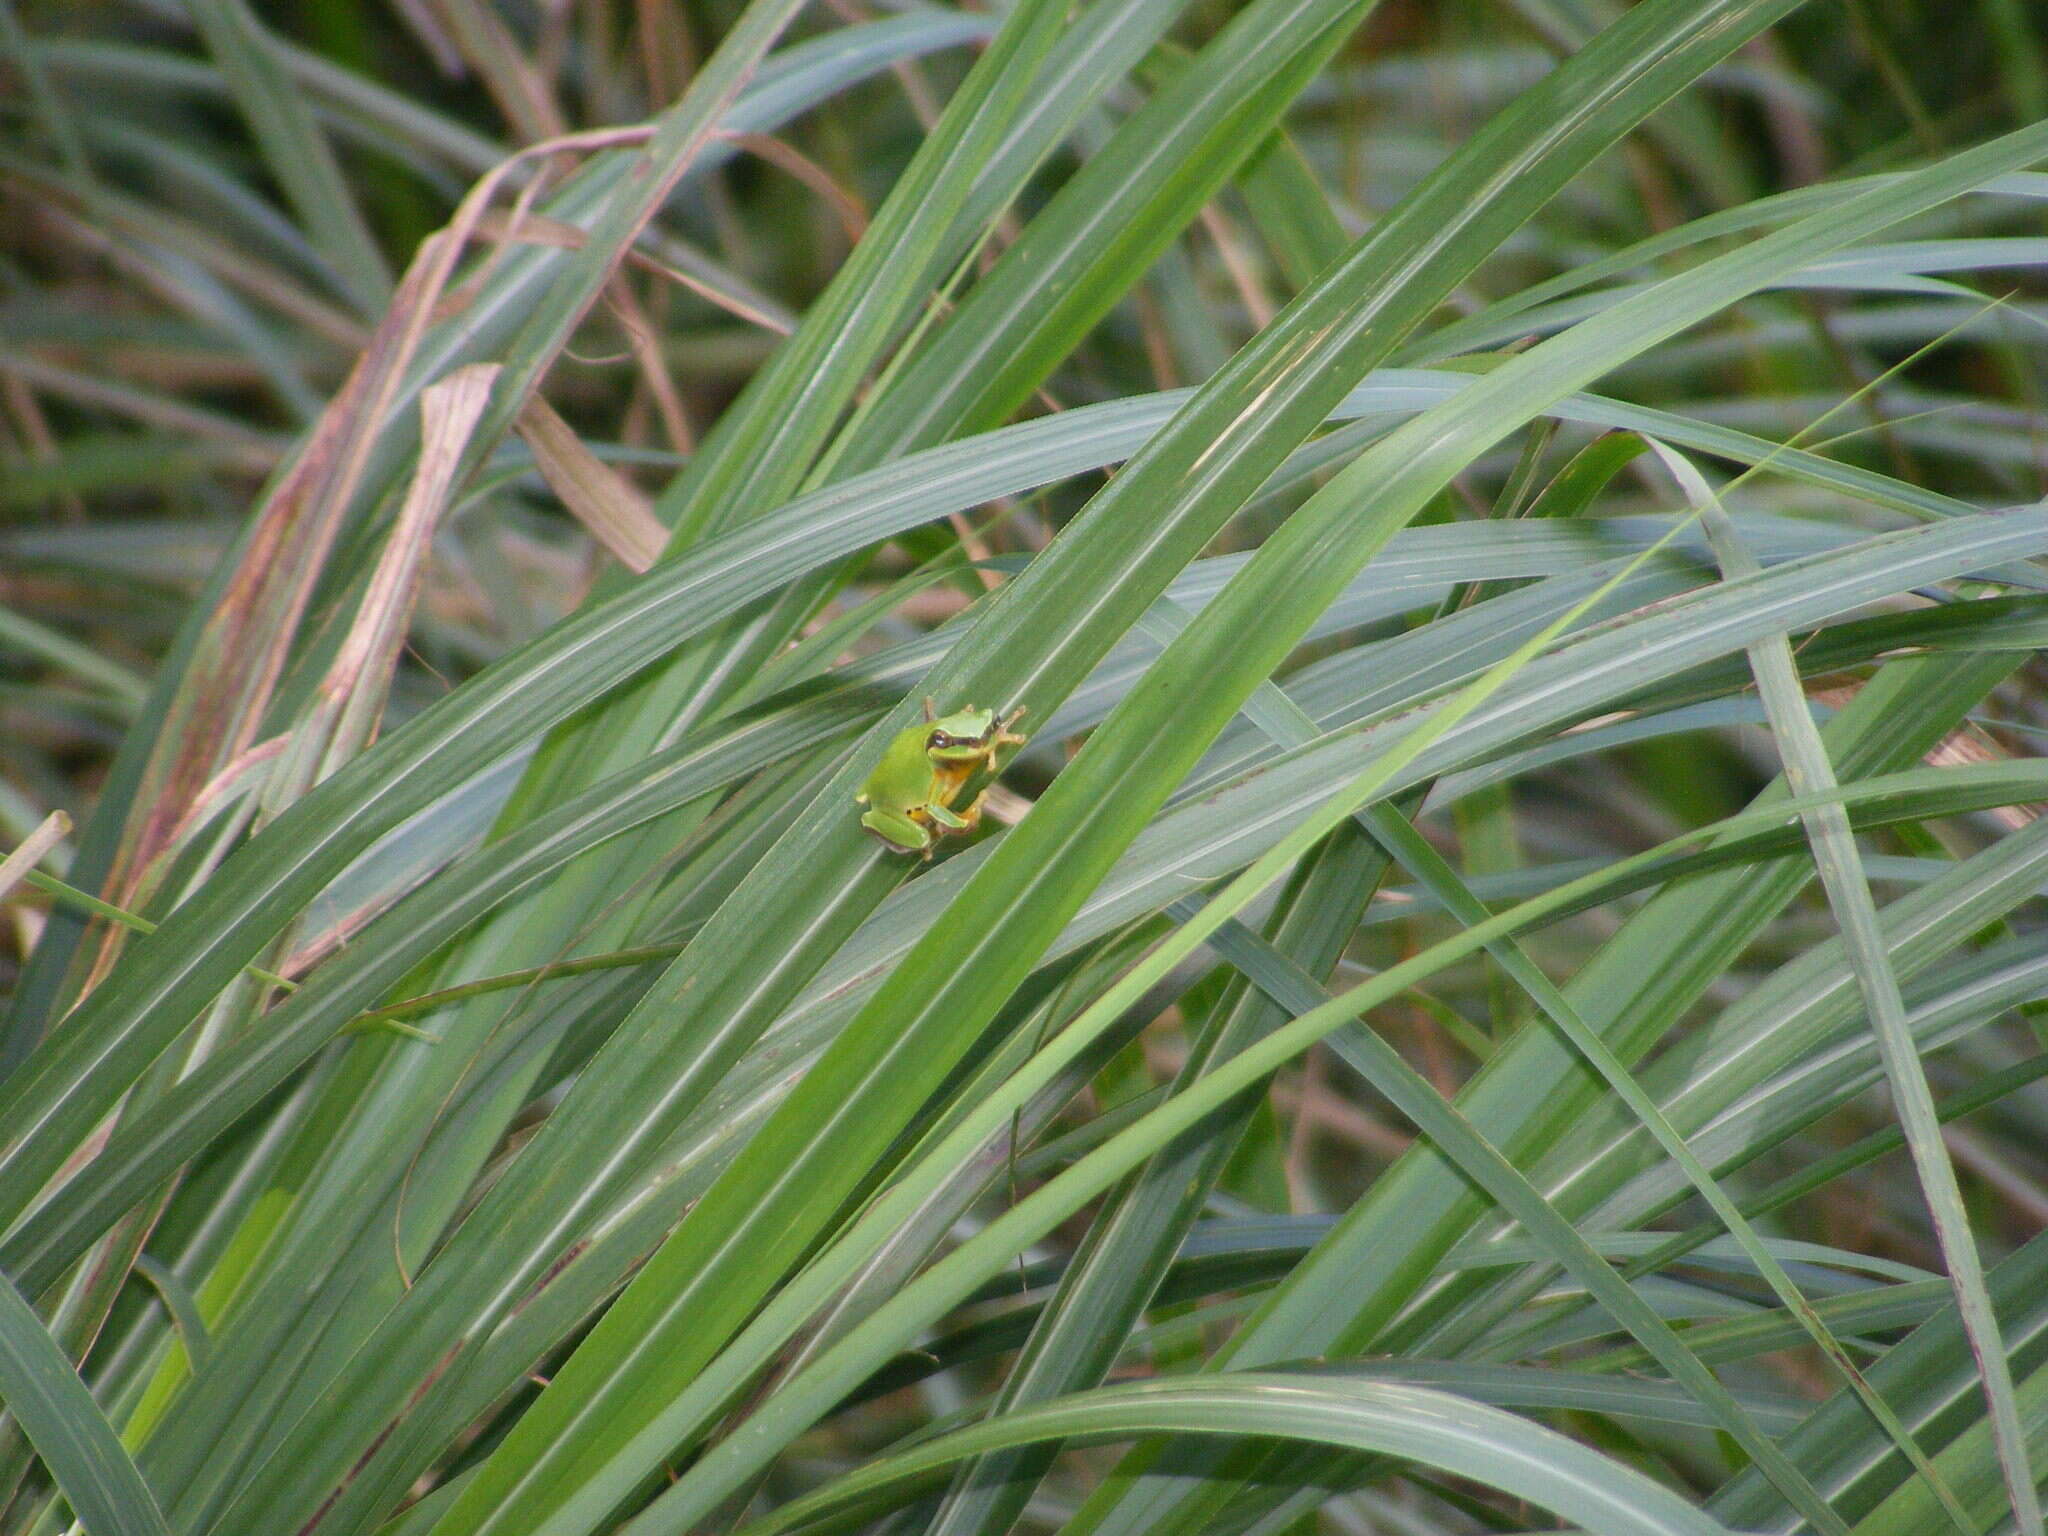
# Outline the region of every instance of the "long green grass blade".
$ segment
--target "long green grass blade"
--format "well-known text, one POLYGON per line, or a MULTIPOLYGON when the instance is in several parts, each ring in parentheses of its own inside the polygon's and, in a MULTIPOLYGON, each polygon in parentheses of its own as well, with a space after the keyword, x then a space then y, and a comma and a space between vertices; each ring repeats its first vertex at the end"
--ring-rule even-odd
POLYGON ((347 287, 348 296, 365 312, 376 312, 391 294, 391 277, 332 151, 276 55, 269 34, 242 0, 194 0, 193 13, 254 132, 270 169, 291 200, 294 209, 347 287))
POLYGON ((167 1536, 168 1526, 134 1464, 74 1368, 10 1280, 0 1277, 0 1399, 21 1426, 89 1536, 167 1536))
POLYGON ((967 1456, 1045 1441, 1091 1442, 1161 1432, 1263 1435, 1371 1450, 1438 1467, 1527 1497, 1590 1531, 1710 1536, 1724 1529, 1662 1488, 1519 1418, 1447 1393, 1308 1373, 1246 1373, 1221 1381, 1139 1383, 1107 1388, 1021 1410, 886 1459, 833 1487, 743 1529, 758 1536, 790 1530, 843 1528, 886 1511, 907 1492, 967 1456))
MULTIPOLYGON (((1984 1283, 1983 1269, 1939 1127, 1933 1096, 1906 1022, 1898 981, 1886 956, 1875 907, 1850 827, 1840 815, 1819 810, 1806 820, 1817 866, 1842 929, 1913 1159, 1957 1293, 1957 1304, 1979 1366, 1991 1415, 1991 1429, 2020 1531, 2041 1532, 2042 1514, 2005 1350, 1984 1283)), ((1781 637, 1750 646, 1750 657, 1790 783, 1798 793, 1823 793, 1836 785, 1835 771, 1811 722, 1787 642, 1781 637)), ((1749 574, 1755 563, 1720 513, 1718 501, 1687 465, 1686 489, 1689 496, 1704 497, 1703 514, 1730 574, 1749 574)))

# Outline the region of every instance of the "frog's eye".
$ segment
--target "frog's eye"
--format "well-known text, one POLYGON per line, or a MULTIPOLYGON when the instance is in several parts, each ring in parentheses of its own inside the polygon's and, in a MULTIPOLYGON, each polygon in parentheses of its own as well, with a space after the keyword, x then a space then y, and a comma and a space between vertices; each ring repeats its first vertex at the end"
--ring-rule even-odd
POLYGON ((928 740, 928 750, 943 750, 953 745, 952 740, 944 731, 933 731, 928 740))

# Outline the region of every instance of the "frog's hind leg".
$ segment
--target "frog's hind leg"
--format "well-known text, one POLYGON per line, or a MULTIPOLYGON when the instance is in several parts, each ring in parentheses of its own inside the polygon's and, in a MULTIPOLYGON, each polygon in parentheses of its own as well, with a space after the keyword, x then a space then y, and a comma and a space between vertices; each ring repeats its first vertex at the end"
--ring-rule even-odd
POLYGON ((861 826, 895 851, 920 854, 927 859, 931 857, 934 838, 930 829, 914 817, 882 808, 873 808, 860 817, 861 826))

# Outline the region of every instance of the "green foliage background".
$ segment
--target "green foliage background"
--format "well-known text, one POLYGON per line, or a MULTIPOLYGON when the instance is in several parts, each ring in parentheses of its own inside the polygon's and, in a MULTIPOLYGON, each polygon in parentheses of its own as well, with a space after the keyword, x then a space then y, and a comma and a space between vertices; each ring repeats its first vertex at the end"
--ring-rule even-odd
POLYGON ((676 0, 0 0, 0 826, 9 849, 0 1090, 0 1523, 6 1531, 437 1536, 863 1529, 911 1533, 2037 1531, 2048 1460, 2048 992, 2045 428, 2048 15, 2035 1, 1017 0, 1006 8, 676 0), (855 791, 924 701, 1026 711, 978 831, 906 860, 859 830, 855 791))

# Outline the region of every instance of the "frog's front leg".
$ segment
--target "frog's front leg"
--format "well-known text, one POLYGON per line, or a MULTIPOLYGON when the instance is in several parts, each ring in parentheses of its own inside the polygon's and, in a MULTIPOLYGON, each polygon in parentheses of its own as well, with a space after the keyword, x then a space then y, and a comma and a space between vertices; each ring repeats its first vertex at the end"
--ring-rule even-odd
POLYGON ((929 828, 905 813, 884 807, 874 807, 861 816, 861 825, 894 849, 902 852, 919 853, 929 859, 934 838, 929 828))
POLYGON ((935 807, 931 808, 935 819, 941 821, 950 830, 957 833, 970 833, 977 829, 982 818, 987 792, 985 788, 963 812, 956 812, 949 807, 943 808, 935 807))
POLYGON ((980 796, 965 817, 957 813, 942 801, 935 799, 922 808, 931 819, 942 827, 955 832, 972 830, 979 822, 980 796))

